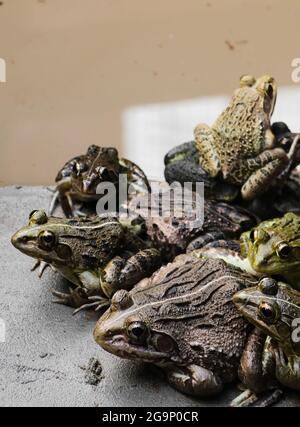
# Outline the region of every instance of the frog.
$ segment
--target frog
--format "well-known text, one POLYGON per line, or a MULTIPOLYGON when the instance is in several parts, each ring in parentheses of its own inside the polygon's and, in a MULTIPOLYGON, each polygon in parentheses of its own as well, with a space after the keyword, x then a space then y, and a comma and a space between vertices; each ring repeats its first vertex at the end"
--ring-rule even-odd
POLYGON ((122 358, 154 364, 163 370, 170 385, 183 393, 194 396, 209 396, 220 393, 224 386, 236 379, 240 360, 249 332, 249 324, 235 308, 231 297, 246 286, 254 286, 256 279, 229 266, 223 261, 203 258, 198 260, 192 253, 178 255, 173 262, 162 267, 150 277, 139 282, 131 291, 121 290, 114 294, 110 308, 99 318, 94 331, 95 341, 107 352, 122 358))
POLYGON ((248 201, 265 192, 270 186, 290 165, 297 150, 299 135, 295 138, 288 152, 278 142, 271 128, 271 117, 275 106, 277 94, 277 82, 271 75, 263 75, 257 79, 249 75, 243 75, 240 79, 240 87, 236 89, 228 106, 217 119, 211 128, 205 124, 199 124, 194 131, 196 145, 199 155, 199 164, 210 176, 215 177, 220 175, 224 181, 240 187, 240 193, 243 199, 248 201))
MULTIPOLYGON (((144 223, 145 232, 152 245, 160 250, 166 261, 171 261, 177 255, 181 253, 190 252, 217 242, 235 238, 239 238, 242 232, 257 224, 259 219, 246 209, 238 206, 233 206, 227 203, 201 198, 197 198, 196 193, 185 188, 184 191, 175 192, 173 196, 168 186, 164 183, 158 181, 151 194, 151 210, 149 215, 149 205, 140 206, 137 212, 139 216, 144 223), (184 199, 184 208, 182 208, 183 204, 184 199)), ((129 211, 130 215, 136 214, 135 208, 138 204, 139 197, 133 197, 129 204, 129 211)))
POLYGON ((107 306, 114 292, 121 288, 129 289, 142 278, 149 275, 161 265, 161 258, 158 250, 150 247, 140 236, 131 229, 125 226, 117 218, 110 215, 63 218, 48 216, 44 210, 32 211, 29 217, 29 223, 14 234, 11 239, 12 244, 24 254, 49 264, 73 285, 68 294, 53 289, 53 294, 56 298, 54 302, 71 306, 78 309, 93 307, 99 310, 107 306))
POLYGON ((266 400, 262 398, 258 406, 263 406, 274 403, 281 395, 279 385, 296 390, 300 390, 300 311, 300 293, 288 284, 270 277, 263 277, 257 285, 237 292, 233 297, 233 302, 238 310, 256 329, 250 334, 241 359, 239 377, 247 388, 238 398, 234 400, 232 405, 245 406, 259 402, 259 396, 268 389, 274 390, 266 400))
POLYGON ((282 217, 272 219, 264 221, 248 231, 243 233, 240 238, 240 254, 242 259, 246 260, 253 270, 262 275, 268 275, 281 277, 285 281, 299 291, 300 287, 300 216, 292 212, 288 212, 282 217))
POLYGON ((77 156, 66 162, 56 176, 56 188, 47 214, 51 215, 54 213, 58 200, 66 217, 85 215, 82 210, 75 207, 74 202, 80 201, 85 205, 96 202, 102 195, 97 193, 97 186, 104 182, 109 182, 113 184, 119 189, 119 178, 121 174, 126 175, 127 182, 131 187, 131 193, 135 191, 140 192, 148 191, 150 187, 147 177, 140 167, 128 159, 123 158, 119 158, 117 149, 113 147, 102 147, 95 145, 90 145, 87 150, 86 154, 77 156))
MULTIPOLYGON (((164 172, 166 181, 170 184, 177 182, 183 185, 187 182, 193 183, 194 187, 197 182, 203 183, 206 200, 222 201, 234 205, 241 206, 251 212, 262 220, 270 219, 283 214, 289 211, 300 213, 299 205, 300 183, 299 172, 296 167, 300 162, 300 152, 299 145, 292 160, 288 166, 262 195, 257 195, 253 200, 247 201, 241 197, 239 187, 224 181, 221 176, 211 177, 208 173, 203 170, 199 164, 197 150, 194 140, 176 146, 169 151, 164 157, 165 168, 164 172)), ((271 129, 280 145, 287 153, 298 134, 290 130, 286 123, 282 122, 273 122, 271 129)))

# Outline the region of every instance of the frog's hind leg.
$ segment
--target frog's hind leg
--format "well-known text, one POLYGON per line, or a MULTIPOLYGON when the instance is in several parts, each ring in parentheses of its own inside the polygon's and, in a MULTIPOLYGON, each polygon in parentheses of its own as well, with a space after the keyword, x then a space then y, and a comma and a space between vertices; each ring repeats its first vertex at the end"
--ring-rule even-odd
POLYGON ((215 148, 215 138, 216 136, 213 131, 210 127, 204 124, 199 124, 194 131, 195 139, 195 143, 199 153, 199 162, 203 169, 209 173, 213 177, 217 176, 221 168, 220 162, 215 148))
POLYGON ((289 158, 283 149, 279 148, 276 148, 272 150, 266 150, 254 159, 246 159, 246 166, 247 170, 254 170, 242 187, 241 193, 244 200, 251 200, 258 196, 261 193, 265 191, 274 180, 287 166, 289 162, 289 158))

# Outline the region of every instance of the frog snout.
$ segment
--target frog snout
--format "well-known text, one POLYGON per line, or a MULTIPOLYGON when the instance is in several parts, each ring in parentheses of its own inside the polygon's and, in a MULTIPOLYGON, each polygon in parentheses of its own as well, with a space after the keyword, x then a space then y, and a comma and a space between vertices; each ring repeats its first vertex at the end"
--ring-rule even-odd
POLYGON ((15 248, 16 247, 18 250, 22 246, 22 242, 24 245, 27 241, 27 236, 21 231, 17 231, 11 238, 11 242, 15 248))
POLYGON ((101 324, 97 324, 94 330, 94 331, 93 335, 96 342, 100 345, 104 340, 105 335, 105 331, 101 326, 101 324))
POLYGON ((15 248, 26 254, 30 254, 31 250, 35 247, 34 243, 35 239, 33 235, 29 235, 27 230, 22 230, 22 229, 18 231, 11 237, 11 242, 15 248))

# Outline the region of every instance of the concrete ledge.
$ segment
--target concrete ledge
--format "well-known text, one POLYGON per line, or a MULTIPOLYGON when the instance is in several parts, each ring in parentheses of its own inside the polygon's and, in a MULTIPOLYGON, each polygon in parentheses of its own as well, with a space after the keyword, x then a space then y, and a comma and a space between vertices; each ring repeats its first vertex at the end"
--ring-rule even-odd
MULTIPOLYGON (((50 289, 66 287, 66 283, 59 275, 50 270, 46 271, 42 280, 30 271, 33 261, 13 248, 10 242, 11 235, 27 222, 29 213, 35 209, 47 208, 52 194, 44 187, 0 188, 0 316, 6 323, 6 343, 0 342, 0 406, 153 406, 225 406, 238 392, 236 386, 228 387, 223 394, 213 399, 193 399, 181 394, 170 387, 159 370, 151 366, 122 360, 105 352, 97 346, 93 339, 92 333, 97 317, 92 313, 80 313, 73 318, 71 308, 52 304, 50 289), (91 357, 97 358, 103 367, 102 379, 97 386, 86 383, 86 368, 91 357)), ((299 392, 287 392, 285 398, 280 402, 280 406, 300 406, 299 392)))

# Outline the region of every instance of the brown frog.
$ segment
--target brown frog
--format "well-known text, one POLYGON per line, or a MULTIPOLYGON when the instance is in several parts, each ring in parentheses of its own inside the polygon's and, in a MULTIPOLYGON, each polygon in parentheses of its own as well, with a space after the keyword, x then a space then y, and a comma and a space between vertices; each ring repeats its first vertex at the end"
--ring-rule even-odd
POLYGON ((53 291, 54 295, 58 298, 56 302, 76 307, 89 306, 95 306, 99 308, 109 305, 109 300, 115 291, 122 288, 130 289, 136 283, 145 276, 150 275, 161 265, 161 259, 159 251, 148 246, 146 242, 122 224, 117 218, 109 216, 95 217, 62 218, 50 217, 43 211, 33 211, 29 219, 29 224, 17 231, 12 238, 12 244, 23 253, 46 263, 50 265, 72 283, 75 287, 69 294, 53 291))

